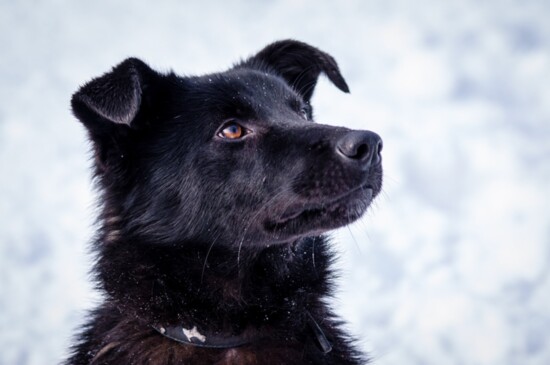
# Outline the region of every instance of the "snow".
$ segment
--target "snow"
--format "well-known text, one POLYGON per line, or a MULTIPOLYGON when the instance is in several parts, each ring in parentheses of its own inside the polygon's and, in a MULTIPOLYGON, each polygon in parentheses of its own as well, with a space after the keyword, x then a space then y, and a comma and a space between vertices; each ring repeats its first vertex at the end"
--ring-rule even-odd
POLYGON ((87 252, 96 211, 90 176, 89 146, 82 127, 70 116, 69 97, 80 85, 128 56, 139 56, 156 68, 191 75, 221 70, 272 41, 290 37, 310 42, 335 56, 353 93, 344 95, 322 78, 314 98, 318 122, 374 130, 384 138, 385 189, 365 219, 334 234, 342 252, 340 290, 334 304, 378 365, 411 364, 550 365, 550 28, 550 3, 546 1, 368 1, 322 2, 313 0, 256 2, 155 2, 75 2, 59 0, 49 2, 0 2, 0 162, 0 364, 35 365, 58 363, 66 354, 72 332, 83 322, 85 311, 98 301, 87 276, 92 261, 87 252))

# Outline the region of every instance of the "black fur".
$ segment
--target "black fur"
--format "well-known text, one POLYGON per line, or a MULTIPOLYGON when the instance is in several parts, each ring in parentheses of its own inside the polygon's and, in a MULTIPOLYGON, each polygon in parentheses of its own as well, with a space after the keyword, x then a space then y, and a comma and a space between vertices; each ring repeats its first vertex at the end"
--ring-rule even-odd
POLYGON ((271 44, 252 57, 224 72, 190 78, 158 73, 138 59, 127 59, 104 75, 85 84, 72 98, 73 113, 86 127, 94 147, 96 178, 101 192, 102 212, 94 249, 97 259, 94 271, 105 301, 91 315, 66 364, 266 364, 366 364, 366 356, 358 351, 325 302, 332 292, 331 250, 322 233, 358 219, 381 189, 380 139, 374 133, 312 123, 310 101, 318 76, 323 72, 340 90, 349 91, 332 56, 304 43, 288 40, 271 44), (161 335, 151 327, 158 324, 196 326, 199 330, 237 335, 244 333, 258 339, 247 345, 230 349, 206 349, 178 343, 161 335), (307 320, 307 312, 313 316, 332 345, 332 351, 324 355, 307 320), (232 141, 219 133, 229 124, 236 123, 249 133, 232 141))

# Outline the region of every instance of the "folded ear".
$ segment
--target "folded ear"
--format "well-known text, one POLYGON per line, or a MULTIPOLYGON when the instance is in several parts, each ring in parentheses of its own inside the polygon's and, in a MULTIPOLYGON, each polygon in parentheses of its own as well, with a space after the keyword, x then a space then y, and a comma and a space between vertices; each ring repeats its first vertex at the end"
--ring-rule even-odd
POLYGON ((106 122, 110 122, 120 124, 131 125, 139 110, 142 97, 142 74, 150 69, 145 63, 138 59, 134 58, 129 58, 113 68, 111 71, 90 81, 80 88, 72 97, 72 107, 75 114, 83 123, 89 127, 89 122, 98 122, 97 118, 89 118, 92 116, 101 117, 106 122))
POLYGON ((130 130, 137 126, 139 113, 144 107, 144 89, 156 73, 140 59, 130 58, 116 66, 109 72, 88 82, 73 95, 71 102, 73 113, 87 128, 96 150, 96 160, 101 168, 105 166, 109 155, 122 154, 120 150, 124 144, 124 138, 130 130))
POLYGON ((247 66, 255 68, 263 69, 267 68, 273 70, 286 80, 287 83, 300 93, 305 101, 309 102, 313 93, 318 78, 320 73, 324 73, 335 86, 346 93, 350 90, 341 74, 337 64, 333 57, 326 53, 316 48, 305 43, 293 40, 283 40, 270 44, 254 56, 244 62, 241 66, 247 66))

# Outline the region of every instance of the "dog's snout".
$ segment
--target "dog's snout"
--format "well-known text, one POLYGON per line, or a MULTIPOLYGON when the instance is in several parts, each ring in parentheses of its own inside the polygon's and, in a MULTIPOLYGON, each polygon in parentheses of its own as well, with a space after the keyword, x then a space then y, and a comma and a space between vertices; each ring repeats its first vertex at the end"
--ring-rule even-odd
POLYGON ((357 162, 366 167, 372 165, 379 164, 381 160, 382 140, 376 133, 368 131, 351 131, 347 133, 337 141, 336 146, 337 153, 345 160, 357 162))

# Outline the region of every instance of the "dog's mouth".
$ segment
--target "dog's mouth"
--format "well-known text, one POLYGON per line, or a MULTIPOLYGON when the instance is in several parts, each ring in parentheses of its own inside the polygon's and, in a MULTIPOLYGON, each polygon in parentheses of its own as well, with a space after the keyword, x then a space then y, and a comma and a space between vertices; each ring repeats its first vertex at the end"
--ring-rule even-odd
POLYGON ((364 184, 341 195, 335 198, 320 202, 308 202, 290 205, 277 217, 267 221, 264 225, 265 231, 279 235, 318 234, 349 224, 361 217, 373 200, 375 193, 375 189, 369 184, 364 184))

